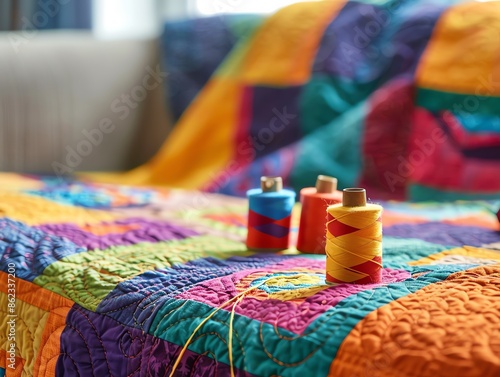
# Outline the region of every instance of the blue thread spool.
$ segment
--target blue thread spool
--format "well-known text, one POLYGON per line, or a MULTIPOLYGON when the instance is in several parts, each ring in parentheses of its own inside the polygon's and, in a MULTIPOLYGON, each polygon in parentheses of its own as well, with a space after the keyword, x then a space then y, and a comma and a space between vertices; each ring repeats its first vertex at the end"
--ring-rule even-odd
POLYGON ((290 190, 283 189, 282 177, 267 177, 265 176, 261 178, 261 188, 247 191, 247 196, 249 200, 248 225, 248 230, 246 244, 248 249, 260 251, 274 251, 287 249, 289 246, 289 240, 291 216, 296 194, 290 190))

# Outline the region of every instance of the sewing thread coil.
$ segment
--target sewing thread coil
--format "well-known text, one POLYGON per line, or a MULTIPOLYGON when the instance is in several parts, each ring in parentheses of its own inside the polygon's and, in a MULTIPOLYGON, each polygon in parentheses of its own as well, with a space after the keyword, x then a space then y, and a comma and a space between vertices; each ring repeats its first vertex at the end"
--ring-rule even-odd
POLYGON ((361 284, 380 283, 382 276, 382 226, 381 217, 383 209, 380 205, 366 203, 366 193, 364 189, 358 188, 343 189, 343 202, 328 207, 327 212, 326 235, 326 282, 331 283, 344 283, 361 284))
POLYGON ((326 239, 325 236, 325 228, 327 219, 326 210, 328 206, 342 201, 342 192, 336 190, 337 186, 337 179, 329 176, 319 175, 316 182, 316 187, 311 187, 303 188, 300 192, 300 196, 302 207, 297 243, 297 250, 304 253, 319 254, 325 254, 326 239))
POLYGON ((259 251, 271 251, 287 249, 289 245, 291 214, 295 200, 295 192, 290 190, 282 189, 282 181, 281 177, 261 177, 261 189, 252 189, 247 192, 247 196, 249 201, 248 222, 248 228, 246 244, 248 249, 259 251))

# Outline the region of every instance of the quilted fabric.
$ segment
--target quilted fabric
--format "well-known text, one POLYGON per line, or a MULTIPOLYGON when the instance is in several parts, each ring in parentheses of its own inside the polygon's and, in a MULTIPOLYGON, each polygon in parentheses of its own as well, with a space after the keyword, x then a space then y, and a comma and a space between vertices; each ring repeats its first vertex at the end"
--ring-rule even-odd
MULTIPOLYGON (((339 188, 364 186, 374 199, 423 201, 428 200, 495 199, 500 193, 500 94, 499 65, 500 3, 496 1, 443 0, 328 0, 293 4, 264 19, 233 47, 179 119, 173 131, 153 160, 133 171, 116 177, 102 176, 102 180, 116 179, 121 183, 155 184, 244 196, 246 190, 258 186, 261 175, 282 176, 285 182, 296 190, 314 185, 317 175, 326 174, 339 178, 339 188)), ((214 39, 191 32, 186 36, 194 38, 183 46, 199 57, 185 62, 181 49, 164 58, 165 69, 173 68, 176 76, 178 71, 172 61, 185 66, 183 90, 191 87, 187 78, 200 83, 200 71, 213 69, 215 60, 211 54, 198 54, 200 42, 215 53, 228 46, 225 18, 215 28, 213 19, 191 22, 193 30, 210 25, 220 47, 211 49, 214 39), (192 69, 190 63, 201 67, 192 69)))
MULTIPOLYGON (((244 245, 247 201, 213 194, 54 180, 45 177, 0 175, 0 311, 3 318, 12 318, 8 308, 8 266, 16 266, 16 325, 14 370, 8 361, 10 345, 7 320, 0 323, 0 375, 13 376, 353 376, 496 376, 500 375, 500 231, 496 215, 500 202, 471 202, 415 204, 384 202, 383 282, 373 285, 325 285, 325 256, 299 254, 293 249, 271 254, 249 252, 244 245)), ((296 225, 301 208, 296 208, 292 222, 296 225)))

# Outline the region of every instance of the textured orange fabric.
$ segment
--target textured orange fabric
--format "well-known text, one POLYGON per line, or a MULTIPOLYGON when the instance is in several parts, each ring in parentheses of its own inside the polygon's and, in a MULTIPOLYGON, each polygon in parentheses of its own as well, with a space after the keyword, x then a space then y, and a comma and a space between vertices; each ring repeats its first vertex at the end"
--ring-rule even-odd
POLYGON ((428 221, 427 219, 405 214, 388 211, 384 211, 383 218, 383 223, 386 227, 397 224, 401 223, 412 224, 424 223, 428 221))
POLYGON ((468 94, 483 95, 500 95, 500 66, 496 63, 500 50, 500 2, 470 2, 456 5, 448 9, 438 22, 428 46, 421 60, 417 73, 417 85, 424 88, 468 94))
POLYGON ((482 227, 494 230, 500 230, 500 225, 498 221, 493 217, 489 217, 477 215, 470 215, 472 216, 460 217, 452 219, 448 219, 443 221, 445 223, 457 225, 462 225, 466 226, 472 224, 479 227, 482 227))
POLYGON ((24 366, 24 361, 22 358, 16 357, 15 368, 16 369, 13 369, 7 368, 6 361, 6 351, 2 349, 0 349, 0 367, 5 368, 6 368, 6 377, 21 377, 24 366))
MULTIPOLYGON (((63 297, 51 291, 47 290, 27 281, 20 279, 16 279, 16 299, 37 307, 45 311, 50 311, 59 307, 69 307, 73 305, 73 301, 63 297)), ((0 278, 7 282, 7 273, 0 271, 0 278)), ((7 293, 7 287, 3 285, 0 288, 0 292, 7 293)))
POLYGON ((42 336, 38 354, 34 367, 34 376, 49 377, 55 376, 55 369, 58 358, 60 354, 60 336, 65 327, 65 323, 66 317, 71 307, 60 307, 52 310, 49 315, 42 336))
MULTIPOLYGON (((73 304, 73 301, 24 280, 16 279, 16 311, 18 315, 16 320, 19 338, 22 334, 30 334, 30 338, 16 339, 17 351, 27 358, 19 358, 22 362, 22 367, 26 366, 28 370, 33 370, 35 376, 55 376, 55 364, 60 353, 60 335, 64 328, 67 314, 73 304)), ((7 274, 0 271, 0 281, 7 281, 7 274)), ((7 287, 2 285, 0 289, 0 295, 6 295, 7 287)), ((16 374, 20 364, 19 361, 16 365, 16 374)))
POLYGON ((401 298, 372 312, 361 321, 356 326, 344 340, 331 366, 329 376, 343 376, 398 377, 402 375, 409 377, 453 377, 457 376, 480 377, 498 377, 496 373, 500 367, 500 265, 480 267, 450 275, 445 281, 427 286, 410 295, 401 298))

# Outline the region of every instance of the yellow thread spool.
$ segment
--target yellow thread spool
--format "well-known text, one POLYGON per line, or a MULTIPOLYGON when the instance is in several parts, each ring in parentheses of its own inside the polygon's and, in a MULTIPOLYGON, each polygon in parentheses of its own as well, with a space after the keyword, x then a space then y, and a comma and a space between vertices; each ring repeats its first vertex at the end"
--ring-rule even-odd
POLYGON ((382 228, 381 217, 383 208, 379 205, 366 203, 366 191, 361 188, 348 188, 343 190, 343 198, 342 203, 332 205, 327 208, 326 243, 325 251, 327 256, 326 263, 326 282, 331 283, 344 283, 361 284, 380 283, 382 278, 382 228))

